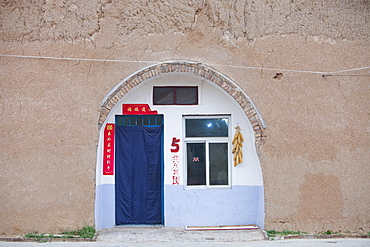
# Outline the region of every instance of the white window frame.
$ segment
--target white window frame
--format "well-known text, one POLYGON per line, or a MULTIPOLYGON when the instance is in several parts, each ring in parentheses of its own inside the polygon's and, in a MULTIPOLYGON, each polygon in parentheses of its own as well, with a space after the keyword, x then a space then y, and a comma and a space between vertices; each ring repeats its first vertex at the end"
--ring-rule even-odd
POLYGON ((214 114, 212 115, 183 115, 183 139, 185 144, 183 149, 184 165, 184 185, 185 189, 203 189, 226 188, 231 188, 232 183, 231 178, 232 178, 231 174, 232 168, 231 163, 232 165, 231 144, 231 114, 214 114), (187 143, 205 143, 206 168, 206 185, 188 185, 187 178, 187 147, 187 143), (224 118, 228 119, 228 137, 186 137, 186 133, 185 122, 186 119, 207 119, 207 118, 211 119, 220 118, 224 118), (228 185, 210 185, 210 176, 209 147, 210 143, 228 143, 228 153, 227 151, 228 156, 227 161, 228 159, 228 185))

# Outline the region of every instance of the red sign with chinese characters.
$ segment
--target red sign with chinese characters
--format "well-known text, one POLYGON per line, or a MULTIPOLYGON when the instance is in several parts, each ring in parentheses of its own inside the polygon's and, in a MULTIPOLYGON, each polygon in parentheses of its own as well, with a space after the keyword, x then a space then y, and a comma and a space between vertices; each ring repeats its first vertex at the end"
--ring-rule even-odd
MULTIPOLYGON (((179 185, 180 183, 180 178, 178 170, 179 170, 179 165, 180 161, 179 156, 175 154, 176 155, 173 155, 171 159, 172 161, 173 166, 172 169, 173 172, 172 177, 172 185, 179 185)), ((172 138, 172 142, 171 146, 174 147, 169 150, 174 153, 178 153, 180 149, 180 145, 177 143, 181 141, 175 137, 172 138)))
POLYGON ((148 104, 124 104, 123 103, 122 108, 123 115, 157 115, 158 113, 158 112, 154 110, 154 111, 151 110, 148 104))
POLYGON ((103 175, 114 175, 114 128, 115 124, 106 124, 106 126, 104 130, 104 147, 103 156, 103 175))
POLYGON ((177 155, 173 155, 171 159, 172 159, 172 163, 173 165, 172 169, 173 173, 172 176, 172 185, 179 185, 180 183, 180 177, 178 172, 179 168, 179 156, 177 155))

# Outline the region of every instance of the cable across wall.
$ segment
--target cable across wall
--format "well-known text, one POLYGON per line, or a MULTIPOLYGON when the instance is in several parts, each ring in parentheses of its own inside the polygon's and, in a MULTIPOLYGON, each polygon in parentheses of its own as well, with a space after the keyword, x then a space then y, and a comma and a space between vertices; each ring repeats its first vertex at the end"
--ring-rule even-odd
MULTIPOLYGON (((237 68, 244 69, 259 70, 282 71, 288 72, 303 73, 320 74, 324 77, 331 76, 370 76, 370 75, 335 75, 337 74, 345 72, 357 71, 361 70, 370 69, 370 66, 347 69, 336 71, 317 71, 303 70, 299 70, 280 68, 274 68, 256 67, 237 65, 215 64, 207 64, 215 67, 222 67, 237 68)), ((110 59, 100 59, 80 58, 60 57, 38 56, 17 55, 1 54, 0 53, 0 57, 26 58, 31 59, 41 59, 54 60, 77 61, 103 62, 126 63, 142 63, 151 64, 160 63, 159 61, 141 60, 132 60, 110 59)))

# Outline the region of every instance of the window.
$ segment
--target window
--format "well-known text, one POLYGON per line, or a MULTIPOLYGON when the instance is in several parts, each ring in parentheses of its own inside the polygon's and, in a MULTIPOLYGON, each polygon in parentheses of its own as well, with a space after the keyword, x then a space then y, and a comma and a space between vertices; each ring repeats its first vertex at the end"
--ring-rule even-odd
POLYGON ((185 127, 186 159, 187 169, 186 167, 187 186, 199 186, 204 187, 217 186, 221 186, 225 187, 230 185, 229 150, 229 116, 191 117, 184 117, 185 127))
POLYGON ((156 105, 197 105, 198 103, 198 87, 153 87, 153 104, 156 105))
POLYGON ((158 126, 163 125, 163 115, 116 115, 115 122, 116 125, 123 126, 135 126, 139 125, 150 126, 158 126))

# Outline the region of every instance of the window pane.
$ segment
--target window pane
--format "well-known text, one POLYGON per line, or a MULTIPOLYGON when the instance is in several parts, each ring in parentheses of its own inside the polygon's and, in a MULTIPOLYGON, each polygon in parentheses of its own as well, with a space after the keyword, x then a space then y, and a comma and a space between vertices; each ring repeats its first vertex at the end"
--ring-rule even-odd
POLYGON ((163 115, 147 116, 149 115, 116 115, 115 120, 115 124, 119 126, 129 126, 144 125, 148 126, 159 125, 163 125, 163 115))
POLYGON ((194 86, 195 87, 173 87, 175 86, 168 87, 164 87, 166 86, 160 87, 161 86, 157 87, 153 87, 153 104, 158 105, 194 105, 198 104, 198 87, 194 86))
POLYGON ((143 124, 144 125, 149 125, 150 123, 149 119, 151 118, 145 116, 144 118, 143 116, 143 122, 142 120, 143 124))
POLYGON ((209 118, 211 119, 186 119, 185 121, 185 125, 186 137, 228 137, 228 119, 226 118, 221 118, 213 119, 209 118))
POLYGON ((210 143, 209 146, 210 176, 210 185, 228 185, 228 144, 226 143, 210 143))
POLYGON ((185 88, 176 88, 176 104, 189 104, 189 105, 193 104, 193 105, 198 103, 197 91, 197 87, 191 88, 192 87, 189 87, 185 88))
POLYGON ((187 143, 187 185, 206 185, 206 164, 205 147, 205 143, 187 143))
POLYGON ((171 87, 154 87, 153 90, 153 104, 174 104, 173 98, 174 100, 173 90, 175 90, 171 87))

